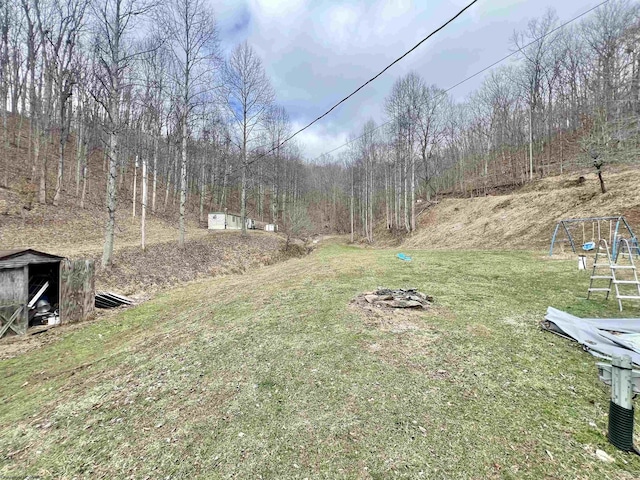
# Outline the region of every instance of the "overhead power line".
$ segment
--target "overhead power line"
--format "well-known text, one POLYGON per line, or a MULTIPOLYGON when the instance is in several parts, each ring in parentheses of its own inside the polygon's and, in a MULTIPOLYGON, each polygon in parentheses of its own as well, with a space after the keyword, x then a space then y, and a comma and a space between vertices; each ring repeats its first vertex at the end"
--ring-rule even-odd
MULTIPOLYGON (((606 0, 560 25, 541 36, 535 39, 518 49, 506 55, 500 59, 485 67, 442 91, 436 99, 441 97, 450 91, 477 76, 494 67, 504 61, 520 52, 535 43, 552 34, 609 2, 611 0, 606 0)), ((313 159, 315 161, 323 156, 328 155, 344 147, 349 145, 362 138, 366 134, 363 134, 348 141, 341 145, 321 154, 313 159)), ((373 131, 378 130, 392 123, 392 119, 374 128, 373 131)))
POLYGON ((246 164, 249 165, 257 161, 273 152, 302 132, 329 114, 340 105, 345 102, 379 77, 394 65, 399 62, 438 32, 442 30, 447 26, 454 21, 479 0, 473 0, 452 17, 417 43, 412 48, 396 59, 382 70, 348 95, 336 103, 331 108, 297 131, 286 138, 280 143, 246 164))

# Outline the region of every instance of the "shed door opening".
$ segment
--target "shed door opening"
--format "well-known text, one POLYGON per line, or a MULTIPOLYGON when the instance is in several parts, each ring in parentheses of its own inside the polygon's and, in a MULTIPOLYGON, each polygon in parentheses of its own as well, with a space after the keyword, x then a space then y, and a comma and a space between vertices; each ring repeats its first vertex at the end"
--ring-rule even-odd
POLYGON ((28 266, 29 276, 29 301, 46 285, 48 285, 40 297, 29 311, 29 326, 47 324, 50 314, 59 310, 60 287, 60 262, 50 263, 31 264, 28 266))

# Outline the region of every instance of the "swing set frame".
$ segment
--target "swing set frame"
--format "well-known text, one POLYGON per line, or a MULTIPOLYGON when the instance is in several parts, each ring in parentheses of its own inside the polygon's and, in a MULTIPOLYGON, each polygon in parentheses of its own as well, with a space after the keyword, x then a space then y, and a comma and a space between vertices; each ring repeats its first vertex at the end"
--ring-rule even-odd
POLYGON ((638 240, 629 224, 623 216, 617 216, 593 217, 560 220, 556 225, 552 238, 549 252, 549 256, 553 255, 554 246, 559 239, 558 236, 562 229, 565 233, 571 246, 573 253, 577 253, 576 247, 576 243, 570 231, 569 226, 576 223, 582 223, 583 241, 583 245, 585 242, 585 224, 591 222, 592 226, 592 240, 597 244, 601 238, 609 239, 609 244, 613 247, 612 255, 615 256, 618 245, 617 239, 622 236, 625 231, 628 232, 628 240, 632 251, 635 250, 636 254, 640 255, 640 247, 638 240), (602 238, 601 226, 600 222, 609 222, 609 235, 602 238), (595 238, 596 232, 596 224, 597 226, 597 239, 595 238))

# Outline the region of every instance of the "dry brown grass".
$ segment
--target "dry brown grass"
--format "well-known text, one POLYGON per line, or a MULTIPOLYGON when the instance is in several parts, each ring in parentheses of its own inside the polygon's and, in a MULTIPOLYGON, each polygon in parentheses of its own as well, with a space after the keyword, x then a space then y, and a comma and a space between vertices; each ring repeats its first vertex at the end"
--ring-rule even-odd
MULTIPOLYGON (((608 191, 605 195, 600 193, 597 176, 590 171, 546 178, 532 183, 512 194, 464 199, 444 199, 436 206, 425 212, 419 219, 419 230, 403 244, 408 248, 438 248, 493 249, 527 248, 536 249, 548 247, 556 224, 560 219, 624 214, 636 233, 640 233, 640 172, 638 168, 625 167, 612 171, 605 171, 604 176, 608 191), (577 180, 581 174, 587 180, 579 185, 577 180)), ((583 241, 581 233, 578 242, 583 241)))
MULTIPOLYGON (((8 185, 0 188, 0 250, 9 248, 30 247, 69 257, 91 256, 101 252, 107 215, 105 204, 106 178, 104 154, 100 149, 93 150, 88 157, 89 169, 84 209, 79 208, 79 199, 76 193, 76 138, 71 134, 66 147, 66 159, 61 201, 57 208, 52 205, 57 169, 58 137, 55 131, 40 151, 47 159, 47 205, 37 203, 38 177, 32 179, 33 157, 29 144, 29 119, 11 115, 9 119, 9 147, 0 163, 0 186, 4 179, 4 167, 8 168, 8 185)), ((132 217, 133 160, 129 157, 124 177, 121 173, 118 179, 118 212, 116 221, 115 246, 116 251, 140 245, 140 212, 141 178, 138 178, 137 198, 138 206, 137 217, 132 217)), ((172 188, 165 208, 165 187, 159 177, 157 195, 157 211, 154 216, 148 209, 147 224, 147 245, 178 241, 178 205, 172 188)), ((200 228, 198 220, 198 195, 190 195, 187 207, 187 239, 197 239, 207 234, 206 228, 200 228)))
POLYGON ((100 254, 93 256, 97 266, 97 288, 117 291, 129 295, 147 295, 157 290, 201 278, 241 273, 249 273, 260 267, 297 255, 293 252, 283 252, 284 240, 280 237, 268 232, 252 231, 244 238, 239 231, 203 231, 206 233, 186 242, 183 249, 174 241, 152 244, 144 252, 137 246, 122 248, 115 254, 113 264, 110 268, 105 269, 100 266, 100 254))
MULTIPOLYGON (((106 212, 97 212, 93 210, 87 210, 38 206, 27 217, 20 219, 13 218, 9 220, 5 219, 0 230, 0 249, 28 247, 67 257, 91 256, 101 252, 104 239, 104 228, 106 221, 106 212)), ((140 216, 132 217, 131 212, 122 210, 117 215, 115 248, 116 252, 122 249, 140 246, 140 216)), ((178 242, 178 225, 150 215, 147 219, 146 237, 148 245, 173 241, 178 242)), ((200 228, 195 221, 187 221, 187 238, 196 239, 206 236, 209 231, 205 228, 200 228)))

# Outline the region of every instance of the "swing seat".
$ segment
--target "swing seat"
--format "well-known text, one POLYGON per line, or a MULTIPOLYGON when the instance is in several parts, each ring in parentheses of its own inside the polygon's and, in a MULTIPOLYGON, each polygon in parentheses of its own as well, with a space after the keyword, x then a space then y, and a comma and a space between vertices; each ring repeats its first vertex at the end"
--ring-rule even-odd
POLYGON ((585 251, 590 251, 594 250, 596 245, 595 242, 591 241, 589 242, 587 242, 582 245, 582 249, 585 251))

